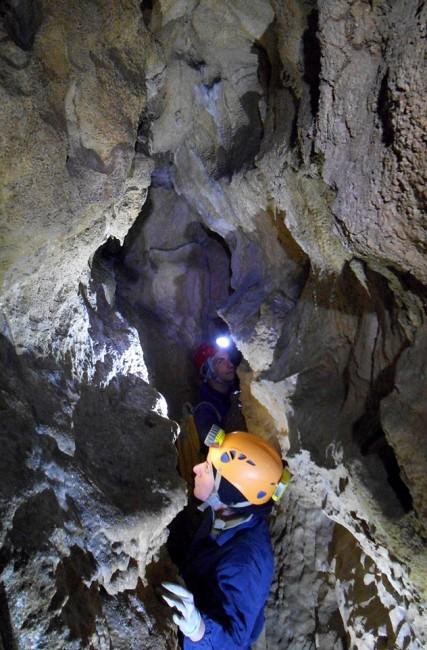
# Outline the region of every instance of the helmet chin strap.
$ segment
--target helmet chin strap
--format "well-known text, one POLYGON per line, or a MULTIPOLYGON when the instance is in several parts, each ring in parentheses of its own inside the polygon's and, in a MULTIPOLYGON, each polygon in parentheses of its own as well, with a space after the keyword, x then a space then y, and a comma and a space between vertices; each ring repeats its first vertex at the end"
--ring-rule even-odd
POLYGON ((217 469, 216 473, 214 487, 212 492, 210 495, 198 508, 199 511, 204 512, 210 506, 215 512, 220 506, 224 506, 230 508, 243 508, 252 504, 248 501, 244 501, 237 503, 227 504, 223 504, 220 499, 219 494, 219 488, 222 477, 221 473, 217 469))
POLYGON ((211 494, 202 504, 198 506, 198 510, 202 512, 203 512, 209 507, 211 507, 213 511, 217 510, 221 506, 223 505, 219 498, 218 494, 214 492, 211 493, 211 494))

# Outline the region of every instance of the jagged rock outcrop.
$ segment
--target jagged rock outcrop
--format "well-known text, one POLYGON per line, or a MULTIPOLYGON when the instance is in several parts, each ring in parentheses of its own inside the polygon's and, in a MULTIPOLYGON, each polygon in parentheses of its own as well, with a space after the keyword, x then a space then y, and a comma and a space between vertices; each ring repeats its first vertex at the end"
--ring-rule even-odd
POLYGON ((141 154, 135 155, 136 131, 146 98, 144 69, 147 77, 157 72, 144 64, 150 40, 137 5, 131 2, 118 2, 113 9, 105 3, 12 2, 5 3, 0 50, 1 69, 2 141, 0 164, 2 179, 2 237, 4 244, 1 266, 3 293, 17 346, 40 347, 40 353, 49 349, 54 328, 66 329, 73 309, 78 309, 74 298, 79 281, 88 281, 88 260, 109 235, 122 240, 140 210, 150 181, 151 164, 141 154))
POLYGON ((2 9, 0 43, 2 119, 1 270, 1 427, 0 647, 173 648, 177 642, 154 591, 162 575, 174 570, 162 554, 168 524, 185 502, 185 491, 175 469, 174 436, 181 403, 195 395, 190 352, 220 321, 227 323, 244 358, 240 371, 243 407, 249 429, 278 438, 296 477, 272 524, 278 566, 267 612, 267 644, 280 649, 421 648, 426 644, 426 473, 424 419, 426 274, 425 189, 425 6, 423 2, 361 1, 193 0, 107 3, 8 0, 2 9))
POLYGON ((0 634, 4 648, 118 647, 172 648, 171 631, 163 625, 153 588, 157 582, 146 578, 147 567, 155 561, 167 537, 167 526, 185 502, 184 490, 175 469, 176 459, 171 446, 173 432, 164 399, 148 384, 147 372, 137 336, 121 317, 110 310, 101 290, 98 296, 85 293, 93 348, 93 376, 78 380, 71 372, 72 366, 26 352, 19 357, 6 337, 1 336, 1 363, 7 370, 2 376, 0 405, 2 414, 0 436, 3 453, 1 457, 1 593, 0 634))
POLYGON ((167 538, 167 525, 185 503, 185 489, 175 470, 176 456, 172 443, 177 427, 168 419, 165 399, 151 385, 137 333, 107 302, 115 283, 113 275, 92 260, 96 250, 110 235, 122 240, 144 204, 153 163, 135 148, 138 125, 145 102, 147 82, 160 63, 146 61, 151 41, 136 3, 4 2, 0 48, 2 145, 0 159, 2 181, 1 220, 2 257, 1 382, 0 593, 0 646, 6 648, 148 647, 173 647, 175 633, 162 621, 163 614, 146 573, 167 538))

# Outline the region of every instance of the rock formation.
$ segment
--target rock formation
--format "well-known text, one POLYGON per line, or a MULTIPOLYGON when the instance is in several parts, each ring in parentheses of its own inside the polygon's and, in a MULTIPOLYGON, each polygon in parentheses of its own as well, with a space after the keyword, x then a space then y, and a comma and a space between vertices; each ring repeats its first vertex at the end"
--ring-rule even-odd
POLYGON ((420 649, 427 645, 426 613, 427 595, 426 308, 427 284, 425 203, 426 81, 424 70, 427 7, 419 0, 285 0, 142 0, 97 1, 7 0, 0 7, 1 178, 0 431, 0 649, 67 648, 176 648, 176 632, 155 590, 160 581, 176 572, 165 551, 168 526, 187 501, 184 484, 177 473, 174 446, 182 402, 193 399, 196 379, 190 360, 192 348, 226 322, 244 359, 239 367, 243 407, 249 430, 278 438, 295 477, 271 524, 278 564, 267 612, 267 646, 273 650, 420 649))

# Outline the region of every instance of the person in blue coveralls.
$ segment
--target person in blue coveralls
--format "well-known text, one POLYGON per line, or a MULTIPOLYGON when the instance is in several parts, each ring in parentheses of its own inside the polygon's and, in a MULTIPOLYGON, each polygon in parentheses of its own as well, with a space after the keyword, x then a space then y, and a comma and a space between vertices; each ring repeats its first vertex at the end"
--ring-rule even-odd
MULTIPOLYGON (((186 481, 190 492, 192 491, 193 477, 193 467, 207 457, 208 449, 204 442, 213 424, 227 431, 247 429, 242 415, 238 398, 239 394, 235 363, 241 359, 230 337, 223 336, 200 344, 192 356, 193 363, 199 374, 201 382, 195 407, 188 404, 184 404, 185 414, 181 433, 177 440, 178 462, 179 473, 186 481)), ((190 498, 188 507, 179 514, 171 524, 168 542, 168 550, 173 561, 180 566, 187 553, 188 547, 200 522, 200 515, 197 511, 194 501, 190 498)))
POLYGON ((272 582, 274 563, 267 518, 275 501, 281 497, 290 478, 290 474, 276 450, 263 439, 250 433, 236 432, 228 434, 214 425, 206 440, 209 450, 206 461, 194 467, 195 481, 194 496, 202 502, 200 509, 206 510, 205 517, 191 545, 187 559, 181 571, 186 586, 168 582, 162 584, 165 590, 163 597, 176 611, 172 617, 182 633, 184 650, 249 650, 258 637, 264 625, 264 609, 272 582))
POLYGON ((202 382, 199 392, 198 401, 193 411, 195 423, 199 437, 201 449, 207 455, 207 448, 204 443, 212 425, 216 425, 226 430, 230 431, 245 425, 240 411, 234 407, 233 397, 237 392, 236 368, 230 357, 229 351, 209 343, 204 343, 198 348, 193 356, 193 362, 200 375, 202 382))

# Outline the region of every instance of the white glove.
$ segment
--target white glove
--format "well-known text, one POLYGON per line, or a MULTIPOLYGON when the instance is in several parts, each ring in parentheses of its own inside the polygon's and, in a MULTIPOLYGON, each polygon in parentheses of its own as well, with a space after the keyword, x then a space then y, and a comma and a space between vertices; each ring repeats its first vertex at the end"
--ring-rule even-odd
POLYGON ((199 641, 203 637, 205 630, 205 626, 199 611, 194 604, 194 598, 192 593, 180 585, 175 583, 165 582, 161 584, 169 593, 166 595, 162 595, 163 599, 167 602, 170 607, 174 607, 180 612, 181 616, 177 614, 172 615, 173 620, 178 626, 184 635, 188 637, 195 642, 199 641))

